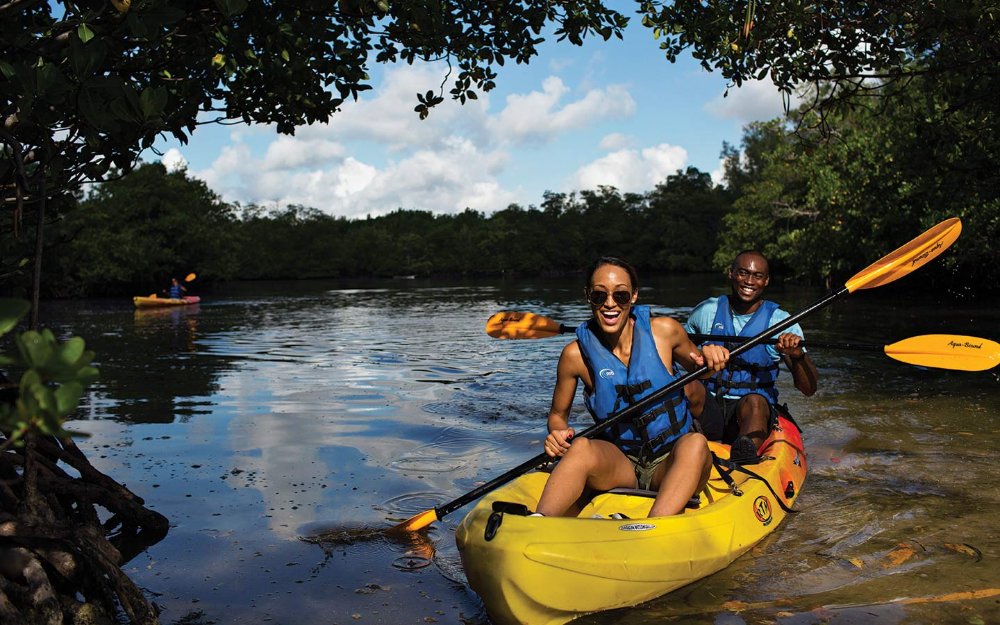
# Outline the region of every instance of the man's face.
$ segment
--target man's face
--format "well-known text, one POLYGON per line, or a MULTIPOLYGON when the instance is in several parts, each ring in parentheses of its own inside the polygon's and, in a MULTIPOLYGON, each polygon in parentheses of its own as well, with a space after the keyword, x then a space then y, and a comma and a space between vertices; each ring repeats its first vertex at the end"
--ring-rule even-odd
POLYGON ((735 259, 728 273, 731 283, 733 296, 751 308, 762 299, 765 290, 769 282, 769 268, 766 260, 758 254, 742 254, 735 259))

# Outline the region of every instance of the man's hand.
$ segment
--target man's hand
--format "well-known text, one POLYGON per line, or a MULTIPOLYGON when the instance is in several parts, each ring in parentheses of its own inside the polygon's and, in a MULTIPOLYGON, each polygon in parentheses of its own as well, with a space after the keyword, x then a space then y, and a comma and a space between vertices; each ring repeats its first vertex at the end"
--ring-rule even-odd
POLYGON ((802 338, 794 333, 783 333, 778 338, 775 348, 778 353, 785 355, 794 360, 798 360, 802 358, 805 352, 801 346, 802 338))

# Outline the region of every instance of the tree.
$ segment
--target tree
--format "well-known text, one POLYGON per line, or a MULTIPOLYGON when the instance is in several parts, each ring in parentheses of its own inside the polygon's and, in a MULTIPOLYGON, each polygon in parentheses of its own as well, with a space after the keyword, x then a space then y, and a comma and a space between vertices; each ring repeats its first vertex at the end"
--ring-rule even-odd
POLYGON ((59 224, 53 234, 66 240, 54 248, 46 283, 52 292, 77 295, 118 293, 125 287, 144 291, 161 289, 173 277, 195 270, 204 279, 227 279, 235 274, 238 243, 233 227, 236 222, 234 211, 201 181, 189 177, 184 170, 169 172, 160 162, 142 165, 131 174, 119 180, 103 183, 59 224))
MULTIPOLYGON (((726 216, 715 264, 724 267, 738 250, 755 246, 798 278, 830 283, 847 277, 872 257, 883 254, 920 227, 926 228, 949 216, 961 217, 965 225, 962 243, 922 279, 975 293, 995 292, 1000 279, 993 243, 1000 234, 1000 186, 995 175, 1000 158, 1000 133, 978 134, 975 129, 999 124, 1000 111, 967 110, 957 106, 948 91, 936 91, 925 86, 923 77, 899 87, 880 112, 863 109, 845 112, 828 120, 833 133, 821 142, 815 133, 794 133, 794 127, 812 126, 812 110, 796 111, 787 119, 748 128, 743 143, 754 159, 727 163, 726 172, 740 181, 742 195, 735 201, 733 212, 726 216), (927 123, 940 110, 952 110, 947 118, 927 123)), ((968 93, 956 94, 960 102, 968 93)))
POLYGON ((722 216, 731 208, 727 194, 712 182, 710 174, 689 167, 670 176, 647 195, 647 209, 634 245, 638 248, 636 258, 649 264, 649 268, 658 271, 685 272, 708 271, 712 266, 712 256, 717 246, 716 235, 720 228, 722 216))
MULTIPOLYGON (((292 134, 297 125, 327 121, 345 101, 366 90, 371 63, 445 61, 449 65, 450 97, 463 102, 495 87, 496 69, 507 61, 526 64, 537 52, 541 31, 550 28, 555 36, 579 45, 585 36, 619 37, 628 19, 595 0, 505 2, 352 0, 277 0, 267 3, 229 0, 201 3, 166 0, 96 2, 19 0, 0 4, 0 125, 3 150, 19 157, 0 162, 0 186, 8 196, 37 194, 40 173, 47 172, 49 193, 131 171, 141 151, 151 147, 161 134, 171 134, 184 143, 200 122, 235 121, 275 124, 279 132, 292 134), (18 175, 27 179, 19 192, 11 186, 18 175)), ((421 117, 443 100, 443 85, 417 96, 416 110, 421 117)))
POLYGON ((987 82, 993 99, 982 99, 981 89, 974 89, 954 102, 961 107, 991 108, 997 100, 996 85, 1000 56, 1000 5, 982 0, 943 0, 929 3, 920 0, 850 1, 835 2, 790 0, 722 2, 675 2, 671 0, 645 0, 640 2, 644 25, 652 29, 669 61, 687 49, 707 70, 718 71, 736 87, 750 80, 768 78, 787 95, 805 85, 812 85, 810 108, 818 114, 813 121, 821 123, 842 104, 868 106, 877 96, 899 94, 897 88, 920 76, 932 90, 945 88, 938 81, 969 85, 987 82))

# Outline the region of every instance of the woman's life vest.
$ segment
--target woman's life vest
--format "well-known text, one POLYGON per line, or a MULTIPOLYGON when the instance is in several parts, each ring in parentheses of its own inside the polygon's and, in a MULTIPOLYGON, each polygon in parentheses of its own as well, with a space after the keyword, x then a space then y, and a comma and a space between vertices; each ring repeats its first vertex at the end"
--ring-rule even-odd
MULTIPOLYGON (((779 369, 778 363, 773 361, 765 345, 758 345, 729 360, 724 370, 706 380, 707 390, 716 396, 736 396, 740 397, 753 393, 761 394, 773 405, 778 403, 778 391, 775 384, 779 369)), ((765 331, 771 324, 771 316, 778 306, 774 301, 764 300, 737 336, 751 338, 765 331)), ((727 335, 737 335, 732 320, 728 296, 723 295, 718 298, 716 314, 712 326, 712 334, 727 335)), ((708 341, 731 349, 739 344, 719 341, 708 341)))
POLYGON ((181 286, 178 284, 172 284, 168 290, 168 294, 169 298, 176 299, 181 299, 183 296, 183 292, 181 286))
MULTIPOLYGON (((631 315, 634 320, 630 361, 628 366, 624 365, 598 337, 594 330, 595 319, 580 325, 576 332, 583 359, 590 373, 593 384, 592 392, 585 392, 585 403, 593 418, 599 423, 678 379, 679 375, 671 374, 664 365, 657 351, 650 323, 650 311, 648 306, 634 306, 631 315)), ((692 416, 682 387, 632 420, 619 422, 603 431, 601 437, 614 443, 625 453, 646 460, 654 458, 670 450, 676 440, 692 429, 692 416)))

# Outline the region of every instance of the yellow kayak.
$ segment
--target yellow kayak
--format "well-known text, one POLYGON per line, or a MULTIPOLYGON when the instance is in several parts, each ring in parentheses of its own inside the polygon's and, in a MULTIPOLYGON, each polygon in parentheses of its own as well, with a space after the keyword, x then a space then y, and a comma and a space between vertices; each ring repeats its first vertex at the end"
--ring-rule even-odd
POLYGON ((493 625, 557 625, 591 612, 637 605, 723 569, 775 529, 787 515, 805 480, 808 465, 799 429, 791 420, 780 416, 778 425, 760 450, 761 462, 744 466, 753 476, 728 463, 729 446, 710 442, 713 452, 720 458, 696 507, 693 502, 682 514, 669 517, 646 518, 655 494, 644 491, 609 492, 597 495, 576 518, 524 517, 525 508, 532 512, 549 475, 541 471, 528 473, 486 495, 466 516, 457 529, 456 539, 469 584, 480 595, 493 625), (609 518, 613 512, 628 517, 620 520, 609 518))
POLYGON ((134 305, 138 308, 167 307, 172 306, 183 306, 198 303, 201 299, 197 296, 185 296, 182 298, 167 298, 137 296, 133 298, 134 305))

